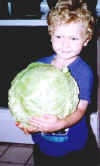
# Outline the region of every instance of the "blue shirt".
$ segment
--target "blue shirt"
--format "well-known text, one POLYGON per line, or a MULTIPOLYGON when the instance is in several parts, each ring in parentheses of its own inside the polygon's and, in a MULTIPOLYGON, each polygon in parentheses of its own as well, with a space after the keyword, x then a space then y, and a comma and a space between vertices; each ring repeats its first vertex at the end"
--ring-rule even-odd
MULTIPOLYGON (((50 134, 38 133, 32 134, 32 137, 33 141, 39 145, 41 151, 46 154, 50 156, 62 156, 69 153, 73 151, 76 151, 81 149, 85 146, 88 136, 88 127, 86 121, 86 117, 84 116, 80 121, 68 129, 63 132, 51 133, 50 134)), ((91 95, 93 84, 93 74, 91 69, 88 64, 86 64, 79 56, 75 61, 68 66, 69 69, 72 75, 75 79, 77 81, 78 87, 79 85, 80 94, 79 98, 83 100, 87 100, 90 104, 91 100, 91 95)), ((53 59, 55 55, 53 55, 53 56, 41 58, 39 61, 45 63, 50 64, 53 59)))

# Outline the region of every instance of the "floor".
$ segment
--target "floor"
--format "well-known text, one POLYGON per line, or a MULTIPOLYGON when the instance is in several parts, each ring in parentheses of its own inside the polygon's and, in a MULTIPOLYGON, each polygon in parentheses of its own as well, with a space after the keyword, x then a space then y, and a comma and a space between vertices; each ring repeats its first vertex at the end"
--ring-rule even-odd
POLYGON ((33 145, 27 144, 17 144, 13 143, 15 144, 11 143, 0 143, 0 166, 35 166, 32 155, 33 151, 33 145))
MULTIPOLYGON (((8 143, 0 142, 0 166, 35 166, 33 158, 33 149, 34 143, 33 145, 31 144, 12 143, 8 143)), ((100 163, 98 163, 98 166, 100 166, 100 163)))

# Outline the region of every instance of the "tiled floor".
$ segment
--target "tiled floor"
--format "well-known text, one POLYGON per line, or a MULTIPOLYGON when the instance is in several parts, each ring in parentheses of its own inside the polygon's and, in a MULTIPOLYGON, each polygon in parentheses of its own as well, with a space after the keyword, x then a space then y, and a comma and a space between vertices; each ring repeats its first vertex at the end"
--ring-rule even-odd
MULTIPOLYGON (((33 158, 33 149, 34 143, 33 145, 31 144, 11 143, 1 143, 0 141, 0 166, 35 166, 33 158)), ((100 166, 100 163, 97 165, 100 166)))
POLYGON ((35 166, 32 155, 33 151, 33 145, 25 144, 17 144, 13 143, 15 144, 7 143, 0 143, 0 166, 35 166))
MULTIPOLYGON (((34 145, 25 144, 21 144, 17 143, 18 144, 12 143, 0 143, 0 166, 35 166, 32 154, 33 152, 33 147, 34 145)), ((100 166, 100 164, 97 165, 100 166)))

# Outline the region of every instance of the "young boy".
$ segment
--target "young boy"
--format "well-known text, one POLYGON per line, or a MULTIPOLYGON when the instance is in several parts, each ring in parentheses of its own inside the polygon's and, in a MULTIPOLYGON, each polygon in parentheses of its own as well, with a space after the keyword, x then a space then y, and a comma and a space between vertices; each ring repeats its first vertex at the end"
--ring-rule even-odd
POLYGON ((54 55, 40 59, 41 62, 51 64, 60 70, 65 66, 69 67, 70 72, 77 82, 80 90, 80 94, 79 96, 80 100, 76 111, 70 115, 63 119, 60 119, 55 116, 47 114, 41 117, 33 117, 30 120, 31 127, 27 130, 20 124, 16 123, 17 126, 22 129, 26 133, 32 133, 32 138, 35 143, 34 152, 34 158, 36 166, 40 166, 55 165, 61 166, 61 164, 64 166, 72 166, 77 165, 75 166, 89 165, 89 164, 94 166, 94 163, 87 163, 84 152, 84 148, 88 139, 88 127, 86 121, 86 117, 85 115, 88 105, 91 101, 91 96, 93 85, 93 75, 90 67, 80 58, 80 54, 82 50, 88 43, 91 40, 93 32, 94 19, 92 16, 90 10, 89 12, 85 3, 81 3, 76 6, 71 3, 71 1, 64 1, 62 0, 57 3, 55 7, 51 11, 48 16, 48 30, 51 37, 52 46, 55 53, 54 55), (65 138, 63 141, 59 138, 65 138), (57 138, 55 142, 53 138, 57 138))

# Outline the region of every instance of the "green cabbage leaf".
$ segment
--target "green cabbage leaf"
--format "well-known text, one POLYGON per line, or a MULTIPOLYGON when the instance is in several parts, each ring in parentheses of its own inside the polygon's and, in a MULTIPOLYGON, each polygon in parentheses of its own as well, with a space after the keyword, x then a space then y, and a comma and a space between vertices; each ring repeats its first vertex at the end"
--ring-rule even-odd
POLYGON ((77 84, 75 80, 70 73, 67 67, 65 67, 61 72, 59 69, 55 68, 50 64, 47 64, 36 62, 29 64, 26 68, 19 72, 11 82, 11 85, 8 91, 8 105, 9 109, 15 120, 21 122, 25 127, 29 127, 29 122, 28 124, 29 119, 33 116, 40 116, 46 113, 46 114, 50 114, 55 115, 60 118, 63 118, 68 115, 73 113, 76 109, 77 105, 79 101, 79 89, 77 84))

